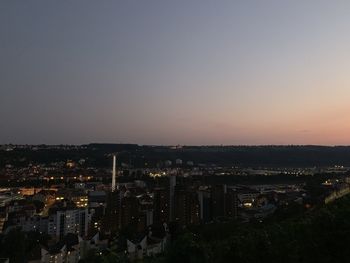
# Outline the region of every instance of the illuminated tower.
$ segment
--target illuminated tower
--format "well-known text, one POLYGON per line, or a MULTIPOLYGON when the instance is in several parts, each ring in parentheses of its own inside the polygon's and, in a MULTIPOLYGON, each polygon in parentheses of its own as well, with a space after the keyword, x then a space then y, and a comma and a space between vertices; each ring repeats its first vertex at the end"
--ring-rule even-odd
POLYGON ((116 155, 113 155, 113 165, 112 180, 112 189, 111 187, 112 192, 114 192, 116 188, 116 155))
POLYGON ((121 225, 121 196, 120 192, 116 187, 116 155, 113 155, 113 163, 112 180, 112 184, 111 191, 107 195, 105 216, 102 223, 102 228, 106 233, 119 230, 121 225))

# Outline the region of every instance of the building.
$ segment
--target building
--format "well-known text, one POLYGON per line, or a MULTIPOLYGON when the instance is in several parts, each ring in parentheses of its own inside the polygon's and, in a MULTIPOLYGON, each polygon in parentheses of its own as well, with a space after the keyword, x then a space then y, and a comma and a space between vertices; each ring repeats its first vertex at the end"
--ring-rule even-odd
POLYGON ((212 209, 211 207, 212 215, 213 219, 221 217, 225 217, 236 218, 237 216, 238 200, 237 196, 237 192, 233 189, 229 188, 228 189, 226 185, 216 185, 211 187, 211 195, 212 209))
POLYGON ((198 224, 200 220, 200 207, 198 199, 197 193, 191 189, 186 189, 181 186, 176 186, 174 198, 175 207, 174 205, 175 222, 176 221, 183 225, 198 224))
POLYGON ((200 220, 205 223, 212 221, 212 215, 211 196, 210 191, 207 189, 199 189, 198 193, 197 191, 198 196, 200 213, 200 220))
POLYGON ((226 212, 225 210, 226 204, 226 199, 225 197, 227 189, 226 185, 216 185, 211 187, 212 214, 212 216, 214 219, 216 218, 225 216, 226 212))
POLYGON ((106 232, 112 231, 113 232, 118 230, 121 226, 121 194, 119 190, 117 190, 113 192, 110 192, 107 194, 106 211, 104 218, 103 225, 103 230, 106 232))
POLYGON ((84 243, 82 238, 77 235, 72 234, 68 234, 61 239, 61 240, 46 247, 41 247, 40 253, 36 256, 36 260, 32 259, 31 262, 54 263, 78 263, 83 257, 83 247, 84 243))
POLYGON ((174 212, 175 208, 174 201, 175 203, 174 197, 175 199, 175 194, 176 180, 176 176, 173 176, 173 175, 169 177, 169 195, 170 193, 169 200, 169 219, 170 221, 174 221, 175 219, 174 212))
POLYGON ((168 234, 163 227, 163 231, 153 233, 151 226, 147 234, 141 234, 133 238, 127 240, 127 247, 128 257, 131 262, 137 261, 141 261, 146 256, 150 257, 162 253, 165 249, 168 239, 168 234))
POLYGON ((30 217, 26 216, 16 217, 16 225, 20 227, 21 227, 24 232, 37 231, 44 233, 48 233, 48 225, 49 219, 48 217, 44 217, 37 215, 36 216, 32 216, 30 217))
POLYGON ((87 208, 80 208, 72 209, 69 208, 65 209, 60 209, 56 211, 49 215, 48 230, 48 235, 55 236, 61 239, 65 236, 70 233, 72 234, 76 234, 83 237, 87 235, 89 226, 91 219, 91 214, 89 213, 87 208))
POLYGON ((126 192, 124 197, 121 200, 121 227, 125 227, 130 225, 137 226, 138 219, 139 213, 139 203, 137 198, 129 192, 126 192))
POLYGON ((138 196, 139 206, 139 214, 138 229, 139 231, 143 231, 145 229, 149 226, 153 224, 154 221, 153 216, 154 215, 153 210, 153 200, 151 196, 147 194, 143 194, 145 195, 138 196))
POLYGON ((153 220, 155 224, 162 224, 165 222, 169 222, 169 199, 170 197, 168 191, 164 188, 155 188, 153 191, 153 220))
POLYGON ((237 212, 239 201, 238 203, 237 192, 233 189, 227 189, 227 191, 225 197, 225 216, 232 218, 237 218, 238 210, 237 212))

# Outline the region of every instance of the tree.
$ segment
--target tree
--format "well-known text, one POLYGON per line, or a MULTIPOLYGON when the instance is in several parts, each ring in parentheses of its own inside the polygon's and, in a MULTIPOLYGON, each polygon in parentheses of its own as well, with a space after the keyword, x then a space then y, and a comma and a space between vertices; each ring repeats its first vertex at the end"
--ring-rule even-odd
POLYGON ((19 228, 15 228, 8 232, 4 237, 1 244, 0 253, 3 257, 7 257, 10 258, 10 262, 23 262, 25 261, 26 251, 26 237, 24 233, 19 228))

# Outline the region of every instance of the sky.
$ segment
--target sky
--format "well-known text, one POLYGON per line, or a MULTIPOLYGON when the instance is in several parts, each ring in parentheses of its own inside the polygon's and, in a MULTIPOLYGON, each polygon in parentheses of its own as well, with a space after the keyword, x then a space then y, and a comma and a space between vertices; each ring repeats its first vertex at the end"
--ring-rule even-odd
POLYGON ((239 145, 286 144, 350 145, 350 1, 298 0, 244 0, 240 1, 178 0, 174 1, 154 0, 100 1, 90 0, 1 0, 0 5, 0 144, 80 144, 96 142, 171 145, 239 145))

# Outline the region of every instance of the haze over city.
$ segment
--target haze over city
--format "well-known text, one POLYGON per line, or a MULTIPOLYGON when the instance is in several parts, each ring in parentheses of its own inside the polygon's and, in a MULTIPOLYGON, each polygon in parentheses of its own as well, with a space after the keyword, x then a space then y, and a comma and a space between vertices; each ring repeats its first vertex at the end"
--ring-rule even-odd
POLYGON ((0 143, 31 144, 78 144, 94 142, 117 142, 147 144, 176 144, 199 145, 224 144, 297 144, 350 145, 350 110, 348 101, 350 96, 350 34, 350 1, 219 1, 144 1, 10 1, 0 2, 0 116, 1 122, 0 143))

